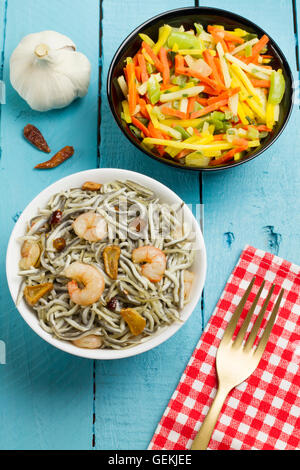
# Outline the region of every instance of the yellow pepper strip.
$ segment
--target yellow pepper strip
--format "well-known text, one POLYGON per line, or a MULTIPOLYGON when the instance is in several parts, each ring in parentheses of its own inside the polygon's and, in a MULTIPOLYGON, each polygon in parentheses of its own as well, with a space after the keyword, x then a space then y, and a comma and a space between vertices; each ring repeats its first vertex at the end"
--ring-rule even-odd
POLYGON ((247 103, 257 116, 264 122, 266 122, 266 114, 261 106, 260 107, 254 99, 254 97, 251 97, 246 100, 247 103))
POLYGON ((151 47, 153 47, 155 43, 154 42, 148 35, 141 33, 139 35, 141 39, 145 42, 151 47))
POLYGON ((156 114, 153 110, 152 106, 149 103, 148 105, 147 103, 146 108, 148 112, 152 123, 155 128, 158 128, 159 124, 159 122, 156 114))
POLYGON ((241 101, 238 106, 238 116, 241 121, 243 125, 248 125, 249 123, 247 119, 246 120, 246 115, 243 107, 241 103, 241 101))
POLYGON ((210 145, 191 144, 183 142, 173 141, 162 139, 148 138, 148 137, 143 140, 143 144, 163 145, 168 146, 180 149, 198 150, 203 152, 208 151, 218 151, 227 150, 233 147, 233 144, 227 143, 218 143, 210 145))
POLYGON ((248 146, 248 148, 257 147, 261 144, 259 140, 255 140, 253 141, 249 141, 248 146))
POLYGON ((152 65, 154 65, 154 62, 153 61, 144 48, 142 50, 142 54, 143 54, 147 62, 148 62, 152 65))
POLYGON ((173 52, 178 52, 179 51, 179 47, 177 43, 175 43, 172 49, 173 52))
POLYGON ((199 141, 197 143, 200 145, 205 145, 209 144, 214 141, 213 135, 208 135, 204 137, 199 139, 199 141))
POLYGON ((239 28, 237 28, 233 31, 231 31, 231 34, 235 34, 240 37, 243 37, 247 35, 248 34, 247 31, 243 30, 239 28))
POLYGON ((122 100, 122 105, 124 116, 126 123, 132 123, 132 121, 131 116, 129 110, 129 106, 128 101, 124 100, 123 102, 122 100))
MULTIPOLYGON (((169 92, 174 92, 180 90, 180 87, 175 85, 174 86, 174 87, 168 89, 169 92)), ((161 84, 163 84, 162 81, 161 84)))
POLYGON ((261 98, 260 98, 250 80, 242 69, 236 64, 232 64, 232 68, 234 72, 243 83, 248 91, 249 91, 250 95, 252 95, 256 102, 260 105, 262 105, 261 98))
POLYGON ((217 55, 216 51, 215 50, 209 49, 209 52, 213 57, 217 55))
MULTIPOLYGON (((181 151, 181 149, 179 149, 172 147, 168 147, 165 149, 168 154, 173 158, 178 155, 181 151)), ((200 136, 192 136, 184 141, 184 142, 189 143, 195 143, 198 141, 199 137, 200 136)))
POLYGON ((255 119, 255 115, 253 111, 251 109, 246 102, 243 102, 242 105, 244 111, 246 116, 248 116, 252 119, 255 119))
POLYGON ((273 128, 275 124, 275 105, 271 104, 272 103, 267 103, 266 114, 266 124, 269 129, 273 129, 273 128))
POLYGON ((161 48, 162 47, 163 47, 167 40, 169 36, 171 31, 172 31, 172 27, 168 25, 164 25, 163 27, 159 28, 159 37, 157 42, 152 48, 153 52, 157 55, 161 48))
POLYGON ((193 127, 193 128, 197 128, 205 119, 206 118, 200 118, 198 119, 192 119, 184 120, 176 119, 178 120, 172 119, 167 120, 169 119, 164 120, 164 124, 168 125, 169 126, 175 125, 179 125, 184 128, 193 127))
POLYGON ((202 150, 202 154, 206 157, 217 157, 221 156, 221 152, 220 150, 212 149, 205 149, 207 150, 202 150))
POLYGON ((178 52, 181 55, 194 55, 199 56, 197 55, 202 55, 204 49, 179 49, 178 52))
POLYGON ((248 98, 249 94, 247 90, 239 78, 235 75, 233 71, 231 70, 232 79, 231 88, 240 88, 239 97, 241 101, 245 101, 248 98))

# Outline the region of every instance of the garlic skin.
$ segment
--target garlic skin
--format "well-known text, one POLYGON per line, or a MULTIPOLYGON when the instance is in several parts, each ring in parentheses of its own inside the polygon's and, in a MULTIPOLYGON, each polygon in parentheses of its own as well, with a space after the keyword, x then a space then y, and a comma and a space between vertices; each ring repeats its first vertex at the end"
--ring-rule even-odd
POLYGON ((85 96, 88 90, 90 80, 91 66, 89 61, 85 55, 76 51, 76 47, 72 40, 66 36, 54 31, 44 31, 39 33, 30 34, 24 37, 11 55, 10 62, 10 79, 12 85, 23 99, 27 102, 32 109, 38 111, 42 112, 57 108, 62 108, 69 105, 76 98, 85 96))

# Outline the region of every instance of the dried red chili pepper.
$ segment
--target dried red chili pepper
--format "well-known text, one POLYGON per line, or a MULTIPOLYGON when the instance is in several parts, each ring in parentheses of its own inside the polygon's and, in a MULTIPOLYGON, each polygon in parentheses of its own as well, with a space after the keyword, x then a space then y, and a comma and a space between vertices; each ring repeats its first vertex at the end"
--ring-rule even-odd
POLYGON ((109 310, 115 311, 117 308, 119 304, 118 299, 116 296, 114 297, 108 302, 107 306, 109 310))
POLYGON ((55 168, 66 160, 73 156, 74 152, 74 148, 70 146, 66 146, 58 152, 49 160, 45 162, 39 164, 34 167, 37 169, 48 169, 55 168))
POLYGON ((51 151, 45 139, 39 130, 39 129, 34 126, 30 124, 29 124, 24 127, 24 129, 23 133, 25 138, 33 145, 40 150, 46 153, 50 153, 51 151))
POLYGON ((62 218, 62 212, 61 210, 57 210, 53 212, 49 220, 49 223, 51 227, 55 226, 59 224, 62 218))

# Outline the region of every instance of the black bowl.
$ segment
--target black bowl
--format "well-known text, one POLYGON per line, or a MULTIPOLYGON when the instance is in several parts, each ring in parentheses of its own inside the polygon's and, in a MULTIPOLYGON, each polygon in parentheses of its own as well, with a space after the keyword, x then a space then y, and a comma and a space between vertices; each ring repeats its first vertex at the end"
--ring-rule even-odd
POLYGON ((129 140, 137 147, 150 157, 171 166, 183 169, 208 172, 228 169, 240 165, 253 159, 261 154, 275 142, 285 128, 291 114, 294 96, 293 81, 291 70, 287 61, 283 53, 274 40, 262 29, 250 21, 238 15, 231 12, 215 8, 203 7, 189 7, 169 11, 154 17, 150 19, 135 29, 123 42, 117 51, 111 63, 108 74, 107 83, 107 93, 110 106, 115 119, 120 128, 129 140), (144 148, 138 138, 133 135, 128 126, 120 117, 121 111, 121 102, 124 98, 116 81, 119 76, 123 74, 124 62, 127 56, 133 57, 140 47, 141 41, 139 33, 147 34, 152 38, 157 38, 159 27, 166 24, 176 27, 182 25, 186 28, 191 28, 196 21, 206 26, 210 24, 216 24, 223 25, 229 28, 240 28, 245 29, 250 33, 255 33, 260 37, 267 34, 270 39, 268 46, 268 51, 274 58, 273 63, 275 68, 282 68, 286 83, 286 91, 281 104, 281 109, 279 121, 269 136, 264 139, 262 144, 249 153, 245 158, 239 161, 219 167, 210 167, 204 168, 190 167, 174 160, 165 157, 161 157, 144 148))

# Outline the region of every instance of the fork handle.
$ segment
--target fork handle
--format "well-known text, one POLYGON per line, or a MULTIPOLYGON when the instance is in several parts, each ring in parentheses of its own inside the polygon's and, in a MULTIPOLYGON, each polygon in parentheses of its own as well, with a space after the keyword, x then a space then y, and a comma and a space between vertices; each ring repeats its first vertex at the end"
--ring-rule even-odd
POLYGON ((196 436, 192 444, 191 450, 203 450, 207 449, 209 443, 220 413, 227 396, 230 390, 227 388, 221 387, 219 386, 217 393, 213 402, 203 422, 201 427, 196 436))

